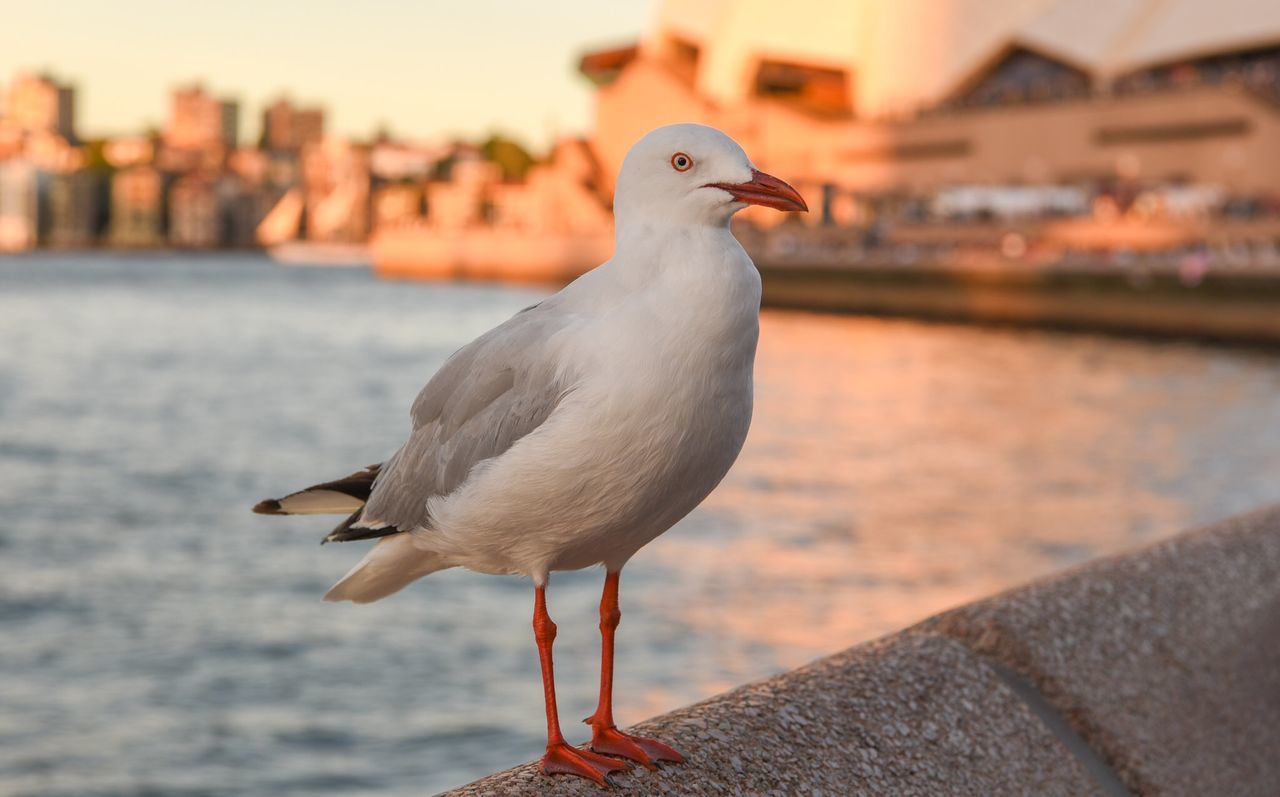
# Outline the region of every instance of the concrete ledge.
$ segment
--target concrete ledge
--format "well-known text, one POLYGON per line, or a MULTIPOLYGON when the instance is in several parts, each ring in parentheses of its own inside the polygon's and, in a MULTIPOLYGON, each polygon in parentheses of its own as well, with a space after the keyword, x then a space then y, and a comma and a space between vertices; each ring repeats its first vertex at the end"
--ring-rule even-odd
MULTIPOLYGON (((636 730, 671 743, 688 756, 686 764, 650 773, 640 767, 616 778, 618 786, 647 794, 847 795, 859 790, 868 794, 911 795, 1032 793, 1042 795, 1098 794, 1085 771, 996 674, 958 643, 936 635, 908 633, 852 649, 775 678, 741 688, 637 726, 636 730)), ((597 787, 579 779, 545 778, 531 764, 477 782, 452 794, 481 795, 599 794, 597 787)))
POLYGON ((1280 507, 1239 517, 1165 542, 1134 555, 1110 559, 939 616, 919 627, 955 638, 982 655, 992 657, 1030 681, 1135 793, 1146 795, 1280 795, 1280 507))
MULTIPOLYGON (((1105 560, 941 615, 913 628, 640 724, 635 729, 673 744, 689 756, 687 764, 651 773, 639 768, 616 777, 618 790, 639 794, 865 795, 1275 795, 1280 774, 1280 507, 1246 515, 1127 556, 1105 560)), ((547 778, 528 763, 449 793, 457 795, 598 794, 597 788, 580 779, 547 778)))

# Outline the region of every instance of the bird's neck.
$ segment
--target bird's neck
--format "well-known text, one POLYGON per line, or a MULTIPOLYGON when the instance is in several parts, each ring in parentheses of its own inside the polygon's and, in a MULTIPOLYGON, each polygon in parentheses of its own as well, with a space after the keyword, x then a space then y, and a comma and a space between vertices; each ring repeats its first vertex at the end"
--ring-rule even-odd
POLYGON ((697 314, 722 312, 727 315, 745 314, 753 318, 759 309, 760 279, 753 263, 726 225, 637 225, 618 230, 616 254, 609 264, 607 279, 622 296, 657 293, 671 297, 670 308, 687 307, 697 314))
POLYGON ((618 223, 615 228, 615 259, 629 267, 650 270, 667 266, 690 267, 690 259, 726 249, 737 249, 739 245, 730 231, 727 219, 723 224, 701 222, 689 223, 667 220, 630 219, 626 224, 618 223))

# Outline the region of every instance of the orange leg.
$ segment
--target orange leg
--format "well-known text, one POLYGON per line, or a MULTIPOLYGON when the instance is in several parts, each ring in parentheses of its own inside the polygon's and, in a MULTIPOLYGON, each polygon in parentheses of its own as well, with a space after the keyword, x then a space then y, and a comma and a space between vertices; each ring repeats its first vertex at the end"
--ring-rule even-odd
POLYGON ((683 763, 684 758, 678 751, 656 740, 625 734, 616 729, 612 708, 614 642, 616 629, 620 622, 621 614, 618 603, 619 571, 607 572, 600 607, 600 626, 602 641, 601 685, 599 703, 596 712, 584 721, 593 727, 592 749, 600 753, 631 759, 651 769, 656 769, 656 761, 683 763))
POLYGON ((548 738, 546 751, 541 761, 542 771, 547 774, 571 774, 587 778, 602 786, 607 786, 607 777, 610 773, 627 769, 626 764, 613 758, 575 749, 568 744, 563 736, 559 723, 554 684, 552 653, 552 644, 555 638, 557 627, 547 614, 545 599, 545 586, 536 586, 533 626, 539 652, 543 681, 547 720, 548 738))

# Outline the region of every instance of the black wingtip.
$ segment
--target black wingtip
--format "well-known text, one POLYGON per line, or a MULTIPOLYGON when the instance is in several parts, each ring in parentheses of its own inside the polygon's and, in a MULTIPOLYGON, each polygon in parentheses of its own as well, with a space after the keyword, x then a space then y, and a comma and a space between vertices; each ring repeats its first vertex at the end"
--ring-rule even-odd
POLYGON ((372 529, 357 527, 351 527, 344 524, 327 535, 322 541, 322 545, 329 542, 346 542, 381 538, 401 533, 401 530, 393 526, 387 526, 377 529, 372 529))
POLYGON ((280 502, 276 499, 267 499, 260 502, 253 507, 252 511, 257 514, 278 515, 288 514, 283 511, 280 502))

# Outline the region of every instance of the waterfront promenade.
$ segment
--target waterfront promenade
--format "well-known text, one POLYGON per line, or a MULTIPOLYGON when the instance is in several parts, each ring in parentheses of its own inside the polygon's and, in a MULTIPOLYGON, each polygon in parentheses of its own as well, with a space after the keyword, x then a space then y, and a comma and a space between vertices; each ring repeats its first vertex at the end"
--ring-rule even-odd
POLYGON ((761 260, 759 264, 763 279, 765 306, 789 309, 830 311, 960 322, 1012 325, 1204 340, 1272 346, 1280 345, 1280 272, 1228 268, 1197 276, 1193 283, 1175 267, 1100 268, 1095 265, 1054 264, 1038 267, 998 262, 964 267, 929 261, 907 265, 879 261, 841 269, 819 264, 761 260))
MULTIPOLYGON (((642 723, 636 730, 668 741, 686 753, 688 764, 651 773, 638 768, 617 778, 618 792, 639 794, 868 795, 1197 795, 1270 796, 1280 781, 1280 517, 1278 506, 1223 521, 1124 556, 1104 559, 934 617, 898 633, 642 723)), ((530 763, 449 793, 457 796, 598 793, 594 786, 575 779, 548 780, 530 763)))
MULTIPOLYGON (((1074 249, 1043 243, 1044 231, 1032 225, 975 224, 967 225, 922 225, 896 233, 893 241, 869 244, 863 231, 794 225, 764 230, 741 224, 735 231, 762 274, 764 306, 787 309, 854 313, 948 321, 1108 332, 1273 346, 1280 345, 1280 254, 1273 242, 1280 229, 1273 223, 1250 226, 1221 224, 1194 245, 1142 252, 1118 245, 1100 249, 1074 249), (1212 248, 1207 242, 1216 236, 1227 242, 1212 248)), ((437 235, 423 228, 408 227, 379 233, 371 247, 376 274, 388 279, 564 284, 612 255, 612 239, 606 235, 573 237, 488 230, 459 235, 437 235)))

